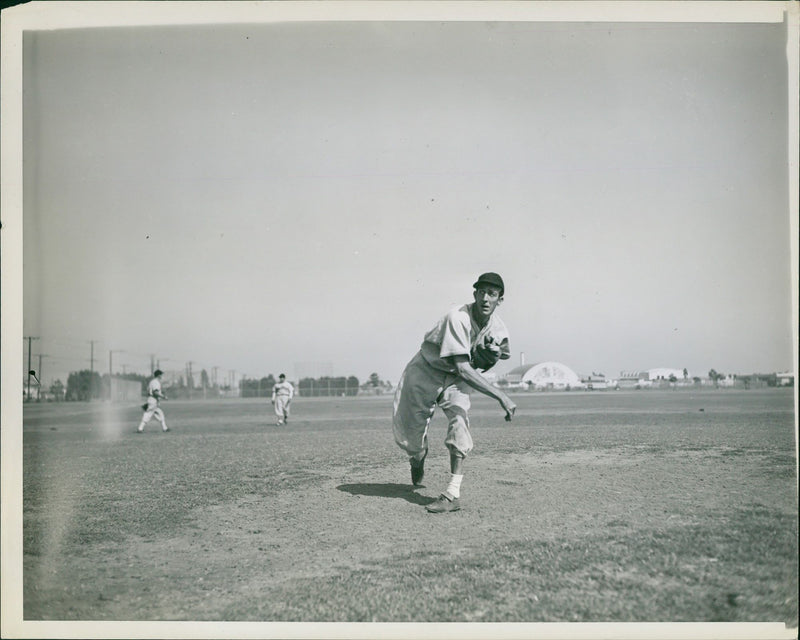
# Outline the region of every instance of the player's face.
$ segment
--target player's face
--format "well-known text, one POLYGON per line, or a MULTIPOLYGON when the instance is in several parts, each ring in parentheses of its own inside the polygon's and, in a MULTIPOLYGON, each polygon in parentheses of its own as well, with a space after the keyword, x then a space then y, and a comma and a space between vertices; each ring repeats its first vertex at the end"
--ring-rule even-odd
POLYGON ((474 308, 476 317, 481 320, 487 320, 492 314, 503 299, 499 288, 488 286, 482 286, 474 290, 474 294, 475 304, 474 308))

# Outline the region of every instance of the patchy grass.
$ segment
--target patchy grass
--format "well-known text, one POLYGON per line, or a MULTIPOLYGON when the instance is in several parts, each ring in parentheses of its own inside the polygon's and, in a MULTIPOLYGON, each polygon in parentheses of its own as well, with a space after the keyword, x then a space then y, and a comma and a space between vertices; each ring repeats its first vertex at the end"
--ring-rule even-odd
MULTIPOLYGON (((790 518, 762 509, 744 509, 732 515, 737 526, 721 529, 698 525, 643 531, 621 536, 604 533, 566 542, 548 541, 516 541, 473 549, 457 556, 398 556, 388 564, 311 581, 296 580, 271 591, 258 610, 258 617, 266 620, 507 622, 610 621, 618 622, 675 621, 739 622, 783 619, 796 625, 797 602, 789 596, 797 586, 796 571, 787 560, 796 555, 796 531, 790 518)), ((224 612, 225 619, 235 619, 252 614, 233 607, 224 612)))
POLYGON ((298 400, 290 428, 274 428, 267 403, 252 401, 173 403, 166 410, 173 432, 133 434, 139 411, 47 406, 26 408, 23 461, 24 610, 30 620, 464 621, 473 622, 664 621, 781 621, 797 626, 797 502, 791 393, 775 391, 738 393, 531 394, 520 396, 514 422, 506 425, 493 402, 476 397, 471 420, 477 449, 468 461, 460 513, 431 517, 422 507, 441 491, 446 467, 443 418, 433 420, 425 489, 411 490, 407 465, 391 440, 391 398, 298 400))

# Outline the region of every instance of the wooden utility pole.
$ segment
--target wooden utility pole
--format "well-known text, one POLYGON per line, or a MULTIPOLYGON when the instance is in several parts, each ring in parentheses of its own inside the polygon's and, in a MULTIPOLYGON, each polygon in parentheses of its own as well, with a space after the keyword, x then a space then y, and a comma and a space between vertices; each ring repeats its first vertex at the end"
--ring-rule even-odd
POLYGON ((185 373, 186 371, 186 385, 188 389, 189 399, 193 399, 193 393, 194 383, 192 369, 193 360, 186 363, 185 373))
POLYGON ((94 380, 93 376, 94 372, 94 347, 95 341, 91 339, 90 343, 91 347, 90 356, 90 370, 89 393, 89 401, 93 400, 94 394, 94 386, 93 382, 94 380))
POLYGON ((30 401, 30 389, 31 367, 31 345, 33 340, 38 340, 38 337, 24 337, 28 342, 28 365, 27 372, 28 370, 27 379, 27 388, 26 401, 30 401))

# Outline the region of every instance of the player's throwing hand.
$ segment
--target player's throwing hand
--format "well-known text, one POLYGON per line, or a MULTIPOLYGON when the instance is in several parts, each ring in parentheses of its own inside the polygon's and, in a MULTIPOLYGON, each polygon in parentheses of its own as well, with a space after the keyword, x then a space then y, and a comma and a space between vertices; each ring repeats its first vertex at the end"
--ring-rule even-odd
POLYGON ((505 420, 508 422, 512 421, 512 418, 514 414, 516 409, 516 405, 507 397, 506 397, 505 401, 501 403, 506 413, 505 420))

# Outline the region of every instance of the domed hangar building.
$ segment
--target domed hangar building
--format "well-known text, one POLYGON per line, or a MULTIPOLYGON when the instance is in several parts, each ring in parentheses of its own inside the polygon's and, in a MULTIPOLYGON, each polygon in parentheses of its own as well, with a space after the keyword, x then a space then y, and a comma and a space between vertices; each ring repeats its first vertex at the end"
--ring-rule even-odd
POLYGON ((533 388, 539 390, 551 389, 556 390, 579 389, 584 387, 578 375, 566 365, 558 362, 543 362, 530 365, 521 365, 511 370, 504 376, 510 387, 526 389, 533 388))

